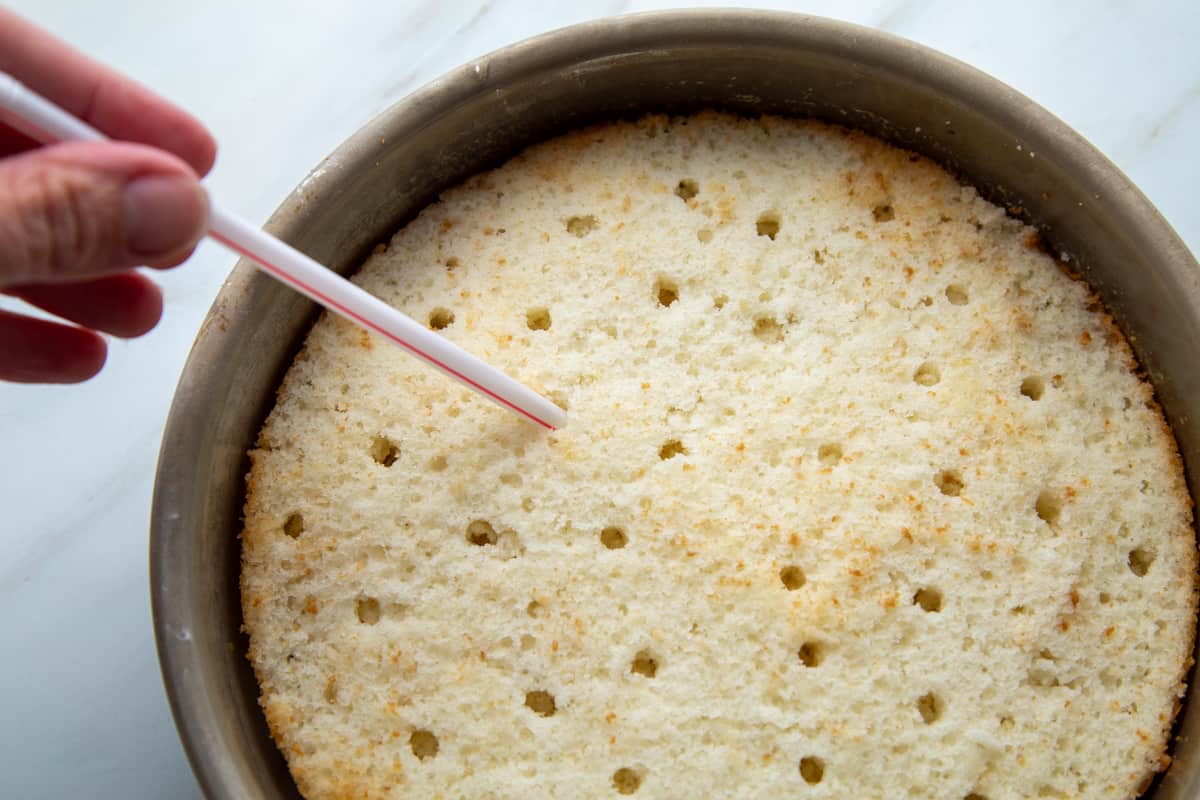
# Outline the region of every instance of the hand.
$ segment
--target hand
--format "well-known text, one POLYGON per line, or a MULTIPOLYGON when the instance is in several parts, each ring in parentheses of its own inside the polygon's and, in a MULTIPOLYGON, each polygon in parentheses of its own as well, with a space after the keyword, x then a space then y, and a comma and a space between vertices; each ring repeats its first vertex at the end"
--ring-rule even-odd
POLYGON ((162 294, 152 280, 132 268, 143 264, 163 269, 186 261, 207 226, 208 200, 198 178, 208 172, 215 158, 215 141, 197 120, 129 80, 92 61, 4 8, 0 8, 0 69, 119 142, 64 143, 45 147, 0 124, 0 290, 81 326, 59 324, 0 310, 0 380, 65 383, 87 380, 102 368, 107 349, 100 332, 131 338, 151 330, 162 314, 162 294))

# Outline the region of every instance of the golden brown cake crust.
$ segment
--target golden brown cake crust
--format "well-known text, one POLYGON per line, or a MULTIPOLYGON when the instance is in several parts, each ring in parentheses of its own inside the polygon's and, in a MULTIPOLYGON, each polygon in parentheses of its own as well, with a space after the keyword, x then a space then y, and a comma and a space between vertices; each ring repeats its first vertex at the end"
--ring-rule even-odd
POLYGON ((1121 333, 1093 295, 1041 249, 1036 235, 928 161, 864 135, 817 123, 708 114, 593 126, 537 146, 448 192, 368 259, 356 282, 569 408, 569 427, 547 436, 333 317, 315 325, 250 456, 241 578, 244 617, 265 716, 303 794, 310 799, 408 797, 1015 797, 1132 798, 1167 761, 1167 738, 1184 689, 1196 624, 1196 553, 1190 500, 1173 436, 1121 333))

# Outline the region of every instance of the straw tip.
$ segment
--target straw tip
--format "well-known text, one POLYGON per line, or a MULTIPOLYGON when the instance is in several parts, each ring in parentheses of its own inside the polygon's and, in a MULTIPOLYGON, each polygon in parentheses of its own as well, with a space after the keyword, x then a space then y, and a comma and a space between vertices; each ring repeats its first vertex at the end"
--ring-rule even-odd
POLYGON ((547 429, 551 431, 556 431, 564 428, 567 424, 568 418, 566 412, 556 405, 550 403, 550 409, 541 416, 540 420, 547 429))

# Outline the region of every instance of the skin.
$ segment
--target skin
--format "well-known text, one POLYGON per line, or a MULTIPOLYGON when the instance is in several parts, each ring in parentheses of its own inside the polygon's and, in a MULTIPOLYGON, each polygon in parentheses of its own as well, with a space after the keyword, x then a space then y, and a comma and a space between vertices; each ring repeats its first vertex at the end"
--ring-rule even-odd
POLYGON ((0 380, 43 383, 71 383, 87 380, 101 370, 106 356, 105 334, 128 338, 142 335, 154 327, 162 314, 162 291, 136 267, 168 268, 184 263, 207 227, 208 200, 198 180, 212 168, 216 153, 216 142, 197 120, 128 79, 91 60, 6 9, 0 7, 0 69, 119 142, 73 142, 44 146, 0 123, 0 291, 60 317, 64 322, 53 322, 0 310, 0 380))

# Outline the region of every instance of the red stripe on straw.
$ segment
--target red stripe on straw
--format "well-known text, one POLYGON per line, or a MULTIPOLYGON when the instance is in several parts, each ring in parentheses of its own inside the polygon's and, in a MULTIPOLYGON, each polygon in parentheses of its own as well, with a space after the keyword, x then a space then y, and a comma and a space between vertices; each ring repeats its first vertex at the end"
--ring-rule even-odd
POLYGON ((434 365, 499 403, 549 430, 555 430, 555 427, 523 408, 475 381, 432 356, 358 314, 298 279, 291 274, 268 262, 221 235, 210 230, 209 235, 234 251, 258 264, 278 278, 300 288, 319 299, 320 301, 409 351, 420 358, 434 365))

